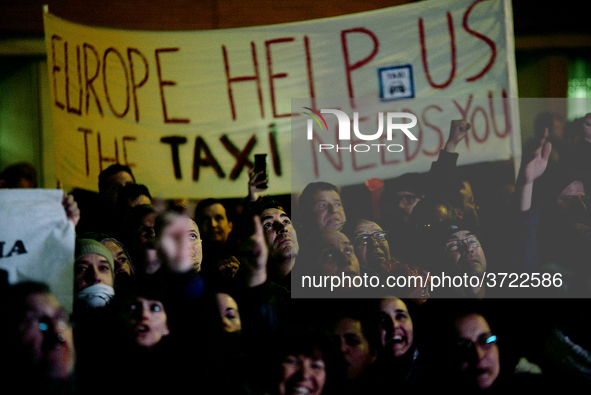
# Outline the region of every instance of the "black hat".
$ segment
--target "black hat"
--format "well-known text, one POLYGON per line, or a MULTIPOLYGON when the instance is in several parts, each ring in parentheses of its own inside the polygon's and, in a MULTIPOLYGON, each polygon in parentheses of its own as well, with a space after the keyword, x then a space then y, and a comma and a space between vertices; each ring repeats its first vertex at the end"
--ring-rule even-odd
POLYGON ((454 234, 461 231, 469 231, 474 235, 474 228, 467 221, 455 218, 457 219, 451 219, 424 225, 417 229, 423 239, 429 241, 431 246, 435 246, 446 242, 454 234))

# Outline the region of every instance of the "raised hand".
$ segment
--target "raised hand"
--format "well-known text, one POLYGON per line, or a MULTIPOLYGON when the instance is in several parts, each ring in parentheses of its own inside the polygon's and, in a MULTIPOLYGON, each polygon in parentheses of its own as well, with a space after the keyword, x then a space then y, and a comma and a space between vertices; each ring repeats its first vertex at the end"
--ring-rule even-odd
POLYGON ((158 256, 164 265, 171 271, 175 273, 184 273, 190 271, 193 267, 194 262, 191 256, 191 248, 190 231, 192 227, 191 221, 188 217, 174 213, 165 213, 163 219, 164 225, 161 233, 156 241, 156 248, 158 252, 158 256))
POLYGON ((546 141, 549 135, 548 129, 546 128, 542 139, 530 158, 527 162, 524 160, 518 180, 516 189, 520 195, 520 207, 521 211, 526 211, 530 209, 532 200, 533 190, 533 182, 542 175, 547 168, 548 162, 552 149, 551 143, 546 141))
MULTIPOLYGON (((251 219, 252 223, 251 232, 250 236, 245 236, 240 245, 241 261, 245 263, 245 268, 248 274, 247 279, 248 286, 252 287, 263 284, 267 279, 267 268, 268 250, 261 222, 259 216, 255 216, 251 219)), ((250 219, 244 219, 247 221, 250 219)))
POLYGON ((543 137, 535 151, 533 153, 533 157, 526 163, 525 163, 522 171, 524 184, 530 184, 532 183, 543 174, 547 167, 549 158, 552 150, 552 144, 546 141, 549 135, 548 129, 546 127, 543 137))
POLYGON ((462 119, 463 120, 452 120, 450 127, 450 133, 444 149, 449 152, 454 152, 457 145, 466 135, 471 128, 471 124, 466 120, 462 119))
POLYGON ((255 201, 259 198, 260 194, 266 190, 266 187, 262 186, 268 182, 264 179, 257 181, 258 177, 264 175, 264 171, 259 172, 254 174, 254 169, 250 169, 249 173, 248 196, 251 202, 255 201))
POLYGON ((77 203, 72 195, 68 195, 64 194, 62 198, 62 206, 63 206, 67 216, 67 219, 73 223, 74 227, 76 227, 80 219, 80 211, 78 207, 77 203))

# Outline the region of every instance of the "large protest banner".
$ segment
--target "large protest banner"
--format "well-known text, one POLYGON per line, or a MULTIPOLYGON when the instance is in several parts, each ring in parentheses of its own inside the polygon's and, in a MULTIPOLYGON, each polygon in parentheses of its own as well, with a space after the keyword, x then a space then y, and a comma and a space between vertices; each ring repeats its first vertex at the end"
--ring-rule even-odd
POLYGON ((29 189, 1 189, 0 194, 0 270, 7 272, 9 284, 25 281, 36 281, 47 283, 62 305, 71 311, 74 280, 74 269, 73 271, 75 236, 73 224, 67 220, 66 213, 62 205, 63 190, 29 189))
MULTIPOLYGON (((443 130, 450 119, 465 118, 499 128, 499 133, 475 128, 477 143, 488 147, 486 156, 474 149, 461 152, 461 163, 512 158, 520 150, 519 129, 515 107, 509 109, 504 97, 517 97, 510 0, 441 0, 427 1, 346 16, 295 23, 248 28, 183 32, 128 31, 84 26, 62 20, 46 11, 44 17, 53 110, 58 179, 66 186, 96 190, 98 173, 115 161, 132 167, 138 181, 147 185, 155 196, 166 198, 243 197, 255 153, 270 154, 270 194, 292 193, 291 175, 293 158, 290 150, 291 120, 306 122, 303 107, 320 109, 320 98, 351 98, 374 99, 383 104, 404 100, 454 98, 456 113, 445 113, 430 105, 417 111, 429 112, 427 119, 418 114, 421 125, 438 124, 443 130), (491 108, 505 112, 492 122, 491 108), (485 107, 471 99, 487 99, 485 107), (297 104, 292 107, 292 99, 304 99, 297 104)), ((433 158, 421 154, 397 167, 390 175, 424 170, 433 158)), ((440 145, 441 134, 427 128, 422 136, 420 151, 435 152, 440 145)), ((339 185, 362 183, 368 175, 351 173, 339 185)), ((330 166, 326 166, 321 178, 331 179, 330 166)))

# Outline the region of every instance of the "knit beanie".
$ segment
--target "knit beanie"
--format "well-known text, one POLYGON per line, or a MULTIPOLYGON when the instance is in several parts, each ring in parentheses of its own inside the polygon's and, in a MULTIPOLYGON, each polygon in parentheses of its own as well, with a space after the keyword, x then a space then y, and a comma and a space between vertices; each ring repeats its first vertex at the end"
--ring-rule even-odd
POLYGON ((99 242, 91 239, 77 239, 76 243, 75 256, 75 261, 76 261, 86 255, 93 254, 97 254, 102 256, 106 258, 111 268, 112 273, 116 272, 115 271, 114 264, 114 260, 112 255, 110 251, 103 245, 99 242))

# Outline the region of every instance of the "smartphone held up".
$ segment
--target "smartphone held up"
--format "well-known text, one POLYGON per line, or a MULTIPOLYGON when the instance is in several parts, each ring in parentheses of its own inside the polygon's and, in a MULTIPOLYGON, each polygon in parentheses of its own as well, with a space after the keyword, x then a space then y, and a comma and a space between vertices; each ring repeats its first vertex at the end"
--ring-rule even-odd
POLYGON ((268 189, 268 165, 267 154, 254 154, 255 161, 254 166, 254 174, 260 174, 256 177, 255 182, 259 189, 268 189))

